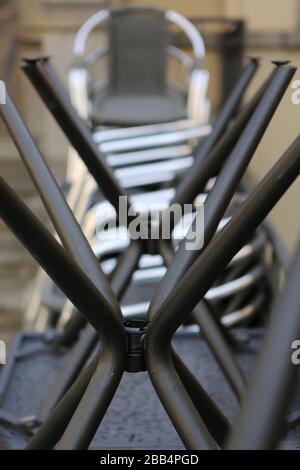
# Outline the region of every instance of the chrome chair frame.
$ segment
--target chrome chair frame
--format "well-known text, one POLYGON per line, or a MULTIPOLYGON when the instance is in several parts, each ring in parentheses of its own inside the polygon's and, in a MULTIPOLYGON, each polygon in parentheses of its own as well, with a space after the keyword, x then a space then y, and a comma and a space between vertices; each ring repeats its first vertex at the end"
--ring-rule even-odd
MULTIPOLYGON (((193 58, 183 51, 173 46, 168 47, 167 53, 174 58, 185 68, 188 73, 187 84, 188 82, 188 117, 193 120, 195 119, 201 122, 207 122, 209 106, 206 97, 209 76, 207 71, 203 67, 203 60, 205 56, 205 46, 202 36, 194 25, 182 15, 172 10, 165 11, 165 19, 174 26, 178 27, 186 36, 191 43, 193 58)), ((95 29, 105 25, 110 20, 110 11, 109 9, 100 11, 87 20, 81 27, 76 36, 73 49, 74 65, 70 72, 69 79, 69 83, 72 101, 82 117, 88 120, 88 72, 89 68, 108 54, 108 50, 104 48, 99 49, 87 55, 86 54, 86 47, 88 38, 95 29)), ((131 6, 133 11, 138 8, 142 7, 131 6)), ((101 83, 101 89, 105 88, 105 83, 101 83)), ((158 124, 157 131, 158 133, 160 128, 158 124)))

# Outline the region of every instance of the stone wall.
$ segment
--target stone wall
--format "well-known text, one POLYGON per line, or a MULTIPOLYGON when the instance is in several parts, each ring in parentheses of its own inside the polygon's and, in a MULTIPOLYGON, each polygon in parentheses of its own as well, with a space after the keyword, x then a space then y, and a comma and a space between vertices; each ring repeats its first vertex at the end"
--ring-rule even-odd
MULTIPOLYGON (((16 322, 16 314, 20 309, 24 287, 32 273, 32 264, 29 257, 25 252, 19 242, 13 237, 4 224, 0 221, 0 329, 2 332, 4 324, 8 327, 16 322), (4 315, 7 311, 8 316, 4 315)), ((0 32, 1 44, 0 61, 1 79, 5 80, 11 92, 14 97, 18 96, 18 75, 16 69, 16 64, 18 53, 17 30, 17 10, 15 2, 3 2, 0 5, 0 32)), ((15 148, 8 137, 4 125, 0 122, 0 168, 1 174, 16 190, 22 198, 30 201, 33 205, 36 202, 31 200, 33 193, 31 184, 20 162, 17 154, 15 148)))

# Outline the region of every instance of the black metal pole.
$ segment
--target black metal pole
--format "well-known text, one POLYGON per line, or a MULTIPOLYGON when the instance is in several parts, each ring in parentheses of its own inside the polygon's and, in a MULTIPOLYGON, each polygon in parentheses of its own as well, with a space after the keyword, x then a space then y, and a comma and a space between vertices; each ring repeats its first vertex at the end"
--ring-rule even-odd
MULTIPOLYGON (((91 355, 99 343, 99 337, 97 333, 90 325, 86 325, 81 332, 79 337, 73 347, 67 352, 66 357, 62 358, 63 362, 63 366, 57 375, 53 384, 49 390, 43 403, 37 414, 37 421, 42 423, 47 421, 52 411, 62 398, 75 381, 77 377, 82 371, 91 355)), ((77 405, 81 398, 80 396, 77 405)))
MULTIPOLYGON (((263 86, 262 93, 263 97, 231 155, 225 165, 214 188, 209 195, 205 207, 205 247, 209 243, 218 226, 220 220, 233 195, 242 175, 246 168, 284 92, 295 71, 293 67, 279 67, 267 81, 267 86, 263 86)), ((240 399, 245 391, 245 382, 243 374, 235 359, 231 350, 225 339, 217 321, 207 311, 204 306, 199 305, 194 312, 198 324, 202 327, 209 344, 216 358, 238 397, 240 399)), ((152 302, 149 314, 149 320, 154 317, 156 309, 160 307, 184 273, 202 251, 202 249, 186 251, 183 244, 161 284, 156 296, 152 302)), ((196 219, 193 231, 197 226, 196 219)))
POLYGON ((111 279, 112 288, 119 301, 121 300, 127 289, 131 280, 133 274, 138 267, 139 262, 144 250, 143 241, 138 239, 139 240, 132 240, 129 246, 125 252, 119 257, 118 263, 115 269, 112 274, 111 279))
POLYGON ((283 432, 283 424, 294 388, 299 374, 299 366, 292 363, 292 345, 300 336, 300 294, 299 290, 300 272, 300 245, 286 283, 286 287, 275 312, 272 316, 263 346, 250 381, 250 385, 239 416, 228 444, 228 449, 245 450, 269 450, 275 448, 283 432))
POLYGON ((193 322, 199 326, 202 333, 207 341, 208 345, 224 374, 239 400, 243 397, 246 387, 245 388, 246 382, 244 374, 238 362, 235 358, 232 349, 225 336, 223 330, 220 326, 220 322, 208 309, 208 308, 204 302, 200 302, 195 308, 192 313, 193 322))
POLYGON ((71 301, 87 318, 90 323, 102 337, 109 338, 112 336, 111 330, 113 329, 117 333, 123 332, 123 327, 121 318, 115 311, 112 305, 100 294, 98 290, 84 272, 61 246, 28 208, 5 182, 0 176, 0 193, 1 199, 0 212, 0 216, 16 236, 63 292, 71 301))
POLYGON ((222 271, 247 241, 252 234, 299 175, 300 165, 300 135, 294 142, 236 212, 229 223, 219 232, 206 249, 177 284, 176 288, 159 309, 160 314, 155 315, 156 322, 151 322, 151 329, 157 323, 165 325, 164 338, 166 338, 166 331, 170 332, 169 326, 174 331, 184 322, 197 303, 201 300, 216 279, 220 271, 222 271), (174 308, 173 318, 170 307, 171 302, 174 308))
POLYGON ((84 162, 100 189, 115 208, 118 215, 119 207, 119 196, 126 196, 122 188, 121 188, 112 171, 103 158, 94 142, 90 131, 69 100, 67 100, 65 94, 60 93, 60 82, 51 65, 48 58, 40 58, 35 60, 25 59, 26 65, 22 68, 29 79, 70 142, 84 162), (53 77, 56 77, 55 82, 53 77))
MULTIPOLYGON (((172 348, 172 358, 177 372, 199 415, 201 416, 209 432, 219 446, 223 445, 230 429, 230 424, 225 416, 203 389, 192 373, 172 348)), ((159 249, 161 255, 168 269, 174 257, 174 251, 169 241, 165 240, 160 240, 159 249)), ((203 332, 208 344, 212 351, 217 351, 217 346, 214 342, 216 335, 215 327, 210 333, 208 324, 213 322, 211 319, 206 321, 204 318, 203 332)), ((217 339, 222 342, 219 356, 215 356, 221 367, 224 361, 228 359, 228 353, 223 357, 224 353, 224 349, 228 350, 229 348, 223 336, 217 339)), ((233 364, 229 366, 237 370, 233 364)), ((234 358, 232 363, 235 363, 234 358)))
MULTIPOLYGON (((78 375, 81 371, 90 355, 96 346, 99 338, 95 330, 88 325, 82 333, 80 338, 68 355, 62 370, 50 391, 38 415, 39 421, 44 421, 75 380, 78 375)), ((113 274, 111 284, 117 298, 121 300, 128 286, 142 254, 142 243, 138 240, 132 242, 128 248, 120 258, 117 266, 113 274)), ((65 342, 69 343, 73 339, 77 337, 79 333, 76 321, 77 317, 74 316, 75 322, 71 320, 70 328, 62 335, 62 339, 58 342, 58 346, 63 346, 65 342)))
MULTIPOLYGON (((139 240, 132 242, 127 250, 121 255, 116 268, 112 275, 111 282, 113 290, 117 299, 120 300, 128 286, 133 272, 136 268, 142 253, 142 244, 139 240)), ((75 313, 66 325, 64 331, 57 341, 57 345, 62 346, 67 346, 76 340, 80 331, 85 325, 86 321, 79 312, 75 312, 75 313)))
POLYGON ((59 440, 63 434, 83 395, 93 375, 99 360, 97 356, 82 372, 79 377, 52 411, 48 418, 41 426, 35 434, 30 440, 25 450, 53 450, 59 440))
POLYGON ((112 307, 100 293, 81 269, 43 226, 34 215, 15 194, 0 177, 0 198, 2 202, 0 206, 0 216, 3 220, 59 287, 66 296, 86 317, 99 334, 101 342, 101 353, 95 373, 96 379, 92 378, 84 396, 88 396, 88 403, 86 409, 85 420, 81 416, 82 431, 80 443, 85 442, 91 437, 91 430, 95 424, 95 420, 100 423, 116 391, 126 366, 127 345, 125 331, 122 321, 112 307), (92 388, 96 393, 93 398, 88 395, 92 388), (97 416, 90 412, 97 409, 97 416))
MULTIPOLYGON (((92 363, 83 370, 70 388, 53 409, 50 413, 46 420, 32 438, 28 445, 28 450, 36 450, 53 449, 61 437, 78 405, 95 371, 96 363, 96 359, 92 363)), ((189 394, 197 411, 202 417, 209 431, 219 445, 223 445, 230 432, 231 428, 229 422, 209 396, 203 389, 197 380, 179 357, 174 352, 173 359, 177 371, 189 394)), ((41 421, 41 414, 37 416, 41 421)))
POLYGON ((32 180, 36 188, 39 193, 52 222, 64 246, 74 259, 86 273, 102 294, 113 307, 116 313, 121 317, 120 307, 118 303, 107 278, 103 272, 96 257, 80 227, 67 203, 61 190, 38 148, 34 142, 30 133, 23 121, 12 100, 7 91, 5 104, 0 105, 0 114, 16 146, 32 180))
MULTIPOLYGON (((177 372, 184 387, 198 414, 202 419, 208 431, 217 444, 221 447, 229 434, 230 428, 229 422, 220 410, 203 389, 200 384, 188 368, 172 348, 172 360, 177 372)), ((236 365, 235 361, 228 352, 229 349, 223 336, 217 336, 218 344, 214 343, 216 336, 215 325, 213 325, 213 331, 210 330, 212 319, 205 319, 201 314, 201 327, 210 347, 213 352, 218 351, 215 356, 221 366, 226 362, 226 366, 225 371, 229 370, 229 378, 234 380, 236 375, 238 375, 238 383, 242 382, 243 378, 239 374, 239 369, 236 365), (226 353, 223 358, 224 349, 226 353)), ((167 267, 172 260, 172 251, 167 243, 160 242, 161 253, 167 267)), ((173 418, 171 419, 175 425, 173 418)))
POLYGON ((212 399, 206 392, 193 374, 177 354, 172 349, 172 360, 178 375, 196 410, 201 417, 207 429, 212 437, 219 447, 223 446, 231 430, 231 426, 228 420, 212 399))
POLYGON ((57 446, 57 450, 87 450, 93 438, 97 431, 119 385, 126 359, 125 351, 117 351, 109 362, 104 357, 100 360, 83 396, 72 417, 62 437, 57 446))
POLYGON ((188 187, 190 192, 195 192, 199 195, 199 188, 197 184, 198 177, 201 171, 202 162, 207 158, 214 147, 223 135, 230 122, 234 115, 241 100, 259 65, 259 61, 255 58, 250 60, 250 61, 244 69, 241 76, 226 102, 222 108, 214 124, 212 132, 195 150, 195 163, 191 169, 186 172, 178 187, 175 201, 181 203, 181 195, 184 194, 188 187))
POLYGON ((244 94, 257 70, 259 66, 259 60, 256 58, 251 58, 250 60, 243 70, 240 77, 221 110, 214 124, 212 133, 205 140, 203 144, 196 149, 196 157, 200 160, 206 158, 209 153, 220 138, 228 126, 238 107, 244 94))
POLYGON ((224 134, 209 153, 207 157, 200 162, 193 166, 195 172, 190 172, 190 175, 186 174, 178 185, 174 199, 172 204, 192 204, 199 193, 205 189, 205 186, 209 179, 216 176, 233 149, 258 105, 274 76, 276 72, 275 67, 270 74, 252 98, 243 108, 224 134))
POLYGON ((109 346, 109 350, 113 346, 120 350, 126 350, 125 332, 121 318, 115 311, 112 305, 105 299, 83 271, 73 260, 35 216, 17 196, 0 176, 0 216, 12 231, 67 297, 85 316, 98 333, 101 339, 103 347, 109 346))
POLYGON ((299 175, 300 171, 300 134, 292 145, 252 193, 226 226, 212 241, 207 248, 177 284, 176 288, 166 300, 150 323, 145 342, 145 355, 149 374, 159 397, 186 446, 192 449, 203 446, 203 431, 201 425, 194 423, 192 427, 188 424, 195 419, 189 396, 183 394, 182 385, 173 364, 171 357, 171 341, 175 332, 186 320, 194 308, 204 296, 220 273, 238 252, 299 175), (192 428, 193 434, 189 434, 192 428))
POLYGON ((246 46, 246 21, 243 19, 235 19, 230 28, 219 36, 218 41, 220 45, 222 68, 222 76, 221 80, 222 90, 222 101, 224 102, 230 91, 238 79, 238 75, 244 61, 246 46))
MULTIPOLYGON (((219 319, 214 316, 208 309, 202 300, 195 308, 192 313, 191 317, 194 323, 199 326, 207 342, 210 349, 224 374, 228 380, 239 400, 243 396, 245 388, 245 382, 244 375, 239 365, 234 356, 231 346, 232 340, 230 331, 225 329, 222 325, 219 319)), ((160 252, 169 270, 175 254, 170 244, 165 241, 161 241, 160 246, 160 252)), ((188 384, 192 381, 189 379, 185 380, 183 374, 179 374, 183 383, 188 384)), ((219 424, 214 428, 218 428, 223 430, 224 426, 219 424)), ((201 416, 203 416, 203 411, 198 408, 201 416)), ((203 420, 206 422, 209 430, 208 421, 203 420)), ((179 372, 176 366, 177 373, 179 372)), ((212 420, 213 423, 217 420, 212 420)), ((217 435, 218 439, 221 436, 217 435)), ((200 395, 198 390, 198 397, 200 395)))
MULTIPOLYGON (((173 261, 161 283, 156 295, 152 301, 149 313, 149 318, 153 317, 156 311, 167 297, 182 276, 212 239, 224 214, 257 147, 291 79, 295 73, 296 68, 289 66, 278 66, 264 94, 241 136, 224 165, 213 188, 208 195, 204 205, 204 245, 194 246, 193 249, 186 249, 185 242, 182 243, 173 261)), ((196 215, 187 239, 192 240, 193 234, 197 233, 199 225, 198 213, 196 215)))
MULTIPOLYGON (((273 77, 258 106, 237 143, 222 168, 214 186, 209 193, 204 205, 205 215, 204 240, 204 247, 206 247, 213 237, 224 214, 229 205, 252 158, 284 94, 284 93, 296 71, 296 67, 286 66, 278 66, 276 72, 273 77)), ((179 265, 186 270, 192 264, 203 249, 186 251, 183 244, 174 261, 174 269, 170 268, 168 275, 174 279, 174 285, 176 285, 178 272, 177 266, 179 265)), ((191 230, 194 233, 198 220, 197 214, 191 230)))

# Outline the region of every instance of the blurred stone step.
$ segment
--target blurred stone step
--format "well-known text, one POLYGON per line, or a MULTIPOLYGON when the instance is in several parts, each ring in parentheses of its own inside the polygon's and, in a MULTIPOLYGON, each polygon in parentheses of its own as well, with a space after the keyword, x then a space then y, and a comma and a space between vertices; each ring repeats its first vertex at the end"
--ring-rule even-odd
MULTIPOLYGON (((27 283, 23 281, 23 282, 16 278, 15 279, 6 281, 6 282, 1 281, 0 286, 0 312, 16 312, 17 314, 21 313, 24 309, 24 293, 25 287, 27 283)), ((0 331, 2 331, 1 324, 0 320, 0 331)))
POLYGON ((0 339, 6 341, 10 338, 14 333, 22 328, 22 322, 23 316, 21 310, 6 310, 0 309, 0 339))
POLYGON ((30 261, 30 257, 24 249, 19 241, 15 238, 13 234, 9 232, 3 224, 1 224, 0 229, 0 270, 4 269, 7 270, 7 267, 12 266, 20 265, 24 263, 28 263, 30 261))
MULTIPOLYGON (((36 190, 20 157, 17 150, 9 136, 2 132, 0 132, 0 161, 1 175, 12 187, 18 194, 27 197, 31 197, 37 194, 36 190)), ((64 162, 58 161, 51 161, 50 164, 51 170, 57 175, 63 175, 65 166, 64 162)))
POLYGON ((19 195, 30 196, 35 193, 34 187, 27 173, 25 168, 19 160, 11 158, 2 158, 0 162, 1 170, 1 175, 5 180, 19 195))

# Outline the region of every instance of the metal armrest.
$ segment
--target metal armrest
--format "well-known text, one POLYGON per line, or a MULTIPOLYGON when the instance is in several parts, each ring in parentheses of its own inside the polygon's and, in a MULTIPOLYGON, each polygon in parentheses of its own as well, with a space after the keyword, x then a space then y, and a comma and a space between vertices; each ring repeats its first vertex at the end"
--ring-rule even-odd
POLYGON ((95 28, 108 20, 110 16, 109 10, 102 10, 94 15, 85 22, 77 33, 74 44, 73 55, 75 59, 75 63, 81 65, 74 66, 71 70, 69 76, 69 83, 72 103, 79 112, 81 116, 86 119, 88 118, 88 68, 107 54, 107 48, 102 48, 92 52, 85 59, 84 56, 86 47, 86 43, 89 35, 95 28))
POLYGON ((187 18, 180 14, 174 11, 170 10, 166 12, 165 17, 168 21, 174 24, 178 27, 183 31, 190 41, 192 46, 194 58, 194 62, 196 67, 202 67, 202 63, 205 56, 205 46, 204 41, 201 35, 197 29, 187 18))
POLYGON ((93 66, 95 63, 108 55, 109 51, 107 47, 103 47, 101 48, 100 48, 91 52, 83 61, 83 66, 87 68, 93 66))
POLYGON ((180 49, 176 48, 175 46, 169 45, 167 48, 167 52, 169 56, 173 57, 175 59, 181 64, 190 72, 191 72, 194 67, 195 64, 193 59, 186 53, 180 49))
POLYGON ((88 86, 87 88, 88 80, 88 72, 86 68, 82 67, 75 67, 77 68, 72 68, 69 74, 69 86, 71 99, 72 103, 80 115, 84 119, 88 119, 88 86))
POLYGON ((94 15, 85 22, 80 29, 77 34, 75 40, 73 52, 75 58, 78 59, 82 58, 85 52, 85 48, 87 39, 90 33, 99 25, 104 23, 110 18, 110 14, 108 10, 101 10, 94 15))
POLYGON ((209 83, 209 72, 204 69, 195 68, 192 72, 190 78, 188 95, 187 112, 188 118, 200 120, 201 123, 204 124, 208 122, 210 113, 210 102, 207 98, 208 87, 209 83))
POLYGON ((208 120, 210 109, 210 102, 206 99, 209 80, 209 72, 203 68, 203 60, 206 54, 204 41, 201 35, 195 26, 186 18, 177 12, 171 11, 166 11, 166 19, 180 28, 188 38, 191 43, 194 57, 191 60, 184 52, 172 47, 168 51, 190 70, 190 77, 188 95, 188 117, 192 119, 199 119, 204 123, 208 122, 208 120))

